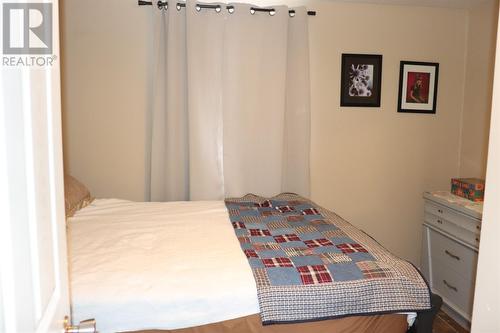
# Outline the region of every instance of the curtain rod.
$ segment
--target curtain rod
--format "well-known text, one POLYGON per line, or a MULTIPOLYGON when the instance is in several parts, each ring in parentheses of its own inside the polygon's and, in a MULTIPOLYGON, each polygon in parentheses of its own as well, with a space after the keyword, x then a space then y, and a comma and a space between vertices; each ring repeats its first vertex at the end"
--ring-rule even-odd
MULTIPOLYGON (((218 4, 210 5, 212 4, 196 4, 197 10, 204 9, 214 9, 220 11, 222 6, 218 4)), ((267 12, 271 15, 275 14, 275 8, 267 8, 251 7, 250 9, 253 15, 253 12, 267 12)), ((151 1, 138 0, 138 5, 140 6, 149 5, 153 5, 153 2, 151 1)), ((158 8, 161 9, 167 7, 167 3, 160 0, 157 3, 158 8)), ((307 11, 307 15, 312 16, 316 16, 316 11, 307 11)), ((184 7, 187 5, 183 2, 178 2, 177 5, 178 8, 184 7)), ((288 11, 291 16, 295 15, 295 10, 292 9, 288 11)), ((234 10, 234 6, 229 5, 225 8, 229 10, 234 10)))

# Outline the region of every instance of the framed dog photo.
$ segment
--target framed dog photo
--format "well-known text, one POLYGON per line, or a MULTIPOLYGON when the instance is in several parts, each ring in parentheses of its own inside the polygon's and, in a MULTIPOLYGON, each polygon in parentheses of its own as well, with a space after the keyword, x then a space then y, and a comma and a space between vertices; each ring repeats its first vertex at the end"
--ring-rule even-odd
POLYGON ((401 61, 400 66, 399 91, 398 98, 398 112, 415 113, 436 114, 437 91, 438 83, 439 63, 401 61))
POLYGON ((382 55, 364 54, 342 54, 341 73, 341 100, 340 105, 350 107, 380 107, 381 91, 382 55))

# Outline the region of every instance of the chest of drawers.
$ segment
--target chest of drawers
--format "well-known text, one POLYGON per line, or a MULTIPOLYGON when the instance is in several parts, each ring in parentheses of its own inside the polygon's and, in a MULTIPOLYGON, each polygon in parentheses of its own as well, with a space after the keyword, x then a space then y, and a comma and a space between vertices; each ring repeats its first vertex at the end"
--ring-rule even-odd
POLYGON ((468 326, 471 319, 476 269, 480 236, 482 212, 482 204, 471 202, 446 192, 427 192, 423 194, 425 199, 424 212, 423 236, 421 269, 433 292, 441 296, 445 304, 443 308, 447 313, 464 326, 468 326))

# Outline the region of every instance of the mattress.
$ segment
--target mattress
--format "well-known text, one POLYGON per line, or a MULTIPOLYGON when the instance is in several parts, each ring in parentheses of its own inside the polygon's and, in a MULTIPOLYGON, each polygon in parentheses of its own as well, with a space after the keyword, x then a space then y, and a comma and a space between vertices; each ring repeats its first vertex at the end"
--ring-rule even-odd
MULTIPOLYGON (((252 272, 236 238, 223 201, 172 202, 168 203, 136 202, 114 199, 96 199, 92 204, 77 212, 72 218, 68 219, 69 257, 72 318, 75 323, 88 318, 96 318, 99 333, 109 332, 160 329, 170 330, 209 324, 252 315, 259 313, 256 287, 252 272)), ((412 313, 408 315, 410 324, 416 315, 412 313)))

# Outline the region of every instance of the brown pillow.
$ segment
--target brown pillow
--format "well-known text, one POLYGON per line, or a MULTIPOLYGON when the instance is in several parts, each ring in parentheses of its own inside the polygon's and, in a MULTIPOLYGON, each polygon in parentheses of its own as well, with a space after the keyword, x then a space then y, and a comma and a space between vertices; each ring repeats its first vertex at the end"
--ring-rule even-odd
POLYGON ((70 217, 74 215, 77 211, 85 207, 90 204, 93 200, 88 189, 80 182, 73 177, 69 175, 65 175, 64 178, 65 204, 66 217, 70 217))

